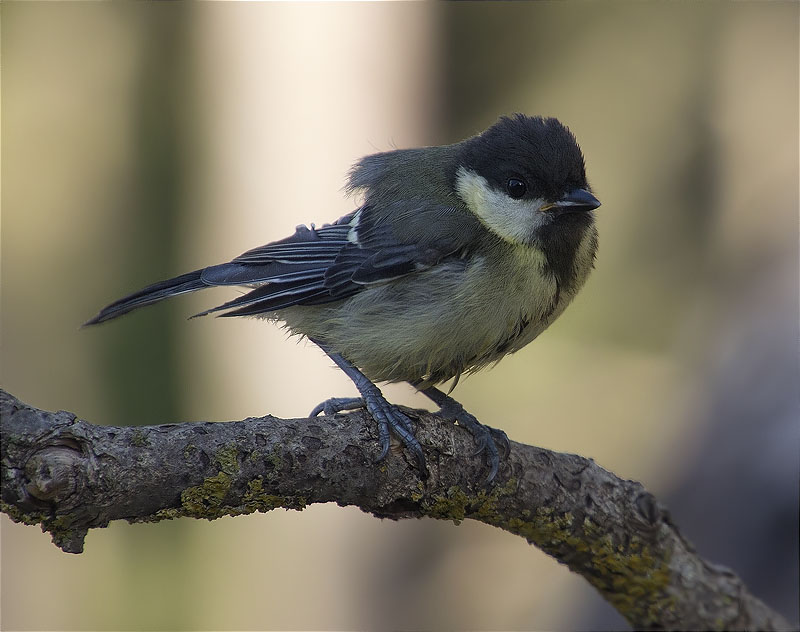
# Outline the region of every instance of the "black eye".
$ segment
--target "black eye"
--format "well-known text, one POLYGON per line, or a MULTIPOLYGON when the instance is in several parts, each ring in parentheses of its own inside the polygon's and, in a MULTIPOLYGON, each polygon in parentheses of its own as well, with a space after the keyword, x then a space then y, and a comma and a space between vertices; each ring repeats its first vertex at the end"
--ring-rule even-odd
POLYGON ((510 178, 506 184, 506 189, 509 196, 514 199, 519 199, 523 197, 527 191, 527 187, 524 181, 517 178, 510 178))

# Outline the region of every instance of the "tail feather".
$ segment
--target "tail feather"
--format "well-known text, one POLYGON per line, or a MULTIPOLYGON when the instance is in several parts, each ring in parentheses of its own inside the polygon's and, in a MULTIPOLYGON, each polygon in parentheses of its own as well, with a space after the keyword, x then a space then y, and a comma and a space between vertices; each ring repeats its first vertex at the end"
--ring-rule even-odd
POLYGON ((324 279, 322 274, 318 274, 316 277, 300 278, 296 282, 284 283, 284 278, 278 278, 276 282, 259 286, 247 293, 223 304, 206 310, 190 317, 195 318, 226 310, 234 310, 219 316, 231 316, 252 315, 274 311, 301 303, 310 297, 318 297, 321 293, 331 296, 324 286, 324 279))
POLYGON ((330 302, 330 293, 325 289, 316 289, 310 288, 297 297, 287 298, 280 301, 269 299, 263 301, 255 302, 225 313, 219 314, 220 317, 228 317, 253 316, 266 314, 297 305, 304 305, 319 304, 330 302))
POLYGON ((160 301, 170 297, 199 290, 209 286, 201 280, 202 269, 150 285, 105 307, 94 317, 86 322, 84 326, 97 324, 123 315, 131 311, 160 301))

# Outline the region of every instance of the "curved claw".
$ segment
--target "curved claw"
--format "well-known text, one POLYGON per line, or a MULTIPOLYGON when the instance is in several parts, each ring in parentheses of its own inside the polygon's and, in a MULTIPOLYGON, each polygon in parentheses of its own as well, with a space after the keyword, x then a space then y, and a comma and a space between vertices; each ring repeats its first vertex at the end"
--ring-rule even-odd
POLYGON ((332 415, 344 411, 354 410, 365 407, 365 403, 363 398, 331 398, 319 404, 311 411, 309 417, 315 417, 322 413, 326 415, 332 415))
POLYGON ((503 457, 504 459, 508 457, 510 453, 510 445, 509 440, 506 433, 502 430, 488 426, 487 426, 492 436, 493 441, 501 446, 503 451, 503 457))
POLYGON ((411 420, 395 406, 390 404, 376 388, 375 391, 368 391, 364 393, 364 402, 368 411, 378 424, 379 439, 382 449, 378 461, 382 460, 387 456, 390 446, 390 431, 400 438, 404 445, 413 455, 423 477, 427 477, 427 469, 423 450, 415 436, 411 420))
POLYGON ((505 459, 509 452, 508 438, 504 432, 481 424, 474 416, 466 411, 457 401, 435 389, 431 388, 424 391, 434 401, 440 405, 439 414, 448 419, 457 422, 471 433, 476 444, 476 448, 473 457, 483 454, 489 467, 489 472, 485 480, 486 484, 492 483, 499 470, 499 458, 498 444, 502 447, 505 459))
POLYGON ((382 428, 383 427, 379 426, 379 432, 380 438, 381 450, 380 454, 374 463, 378 463, 382 461, 387 457, 390 447, 390 441, 387 428, 385 439, 382 433, 382 428))
POLYGON ((499 460, 500 459, 496 458, 490 461, 490 470, 485 480, 485 484, 488 485, 493 481, 497 474, 499 470, 499 460))
POLYGON ((490 470, 486 478, 485 483, 488 484, 492 482, 496 476, 499 470, 499 455, 495 441, 492 439, 486 442, 486 459, 490 467, 490 470))
POLYGON ((315 417, 317 416, 324 411, 325 405, 328 402, 322 402, 319 404, 310 412, 309 417, 315 417))
POLYGON ((476 446, 475 450, 471 454, 472 458, 479 456, 483 453, 489 448, 490 443, 487 439, 485 434, 480 436, 474 436, 474 439, 476 446))
POLYGON ((499 470, 499 452, 493 434, 492 429, 477 422, 479 426, 475 427, 467 426, 468 430, 473 434, 477 447, 472 457, 478 456, 485 452, 485 457, 490 469, 485 481, 486 484, 491 483, 496 476, 499 470))

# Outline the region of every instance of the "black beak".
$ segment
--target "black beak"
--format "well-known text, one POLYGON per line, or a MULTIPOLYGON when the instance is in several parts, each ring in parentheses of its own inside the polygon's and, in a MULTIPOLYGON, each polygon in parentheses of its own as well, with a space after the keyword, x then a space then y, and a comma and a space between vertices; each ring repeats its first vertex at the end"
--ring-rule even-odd
POLYGON ((559 200, 542 208, 543 211, 577 212, 594 210, 601 205, 600 201, 588 191, 584 189, 575 189, 559 200))

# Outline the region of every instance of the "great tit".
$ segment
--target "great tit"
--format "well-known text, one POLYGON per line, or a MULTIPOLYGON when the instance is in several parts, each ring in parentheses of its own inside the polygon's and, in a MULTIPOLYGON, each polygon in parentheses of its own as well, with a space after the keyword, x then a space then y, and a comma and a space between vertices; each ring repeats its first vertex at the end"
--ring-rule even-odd
POLYGON ((505 434, 485 426, 435 385, 487 366, 530 343, 560 315, 584 283, 593 265, 598 242, 593 212, 600 204, 587 184, 583 155, 572 133, 556 119, 518 115, 503 118, 482 133, 452 145, 390 151, 367 156, 358 161, 349 174, 348 193, 362 193, 362 203, 355 211, 324 227, 299 226, 292 236, 251 250, 226 263, 211 266, 148 286, 105 307, 86 324, 96 324, 173 296, 215 286, 246 286, 251 291, 196 316, 217 313, 221 316, 257 316, 282 323, 291 332, 313 340, 353 381, 362 398, 333 398, 313 409, 312 416, 365 407, 377 423, 382 459, 388 454, 391 431, 414 456, 423 476, 427 476, 424 455, 409 417, 385 399, 374 382, 408 382, 437 404, 443 417, 467 428, 488 462, 487 482, 494 478, 499 468, 499 445, 508 448, 505 434))

